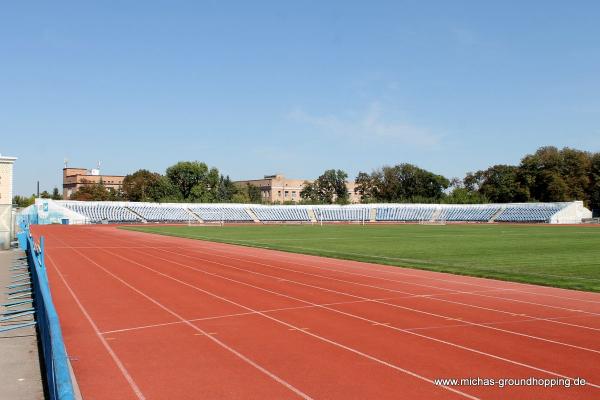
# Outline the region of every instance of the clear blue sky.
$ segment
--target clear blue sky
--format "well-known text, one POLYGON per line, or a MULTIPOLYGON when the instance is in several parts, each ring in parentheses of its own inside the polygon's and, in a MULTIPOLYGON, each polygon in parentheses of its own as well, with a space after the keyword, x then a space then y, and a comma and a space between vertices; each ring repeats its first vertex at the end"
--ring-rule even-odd
POLYGON ((314 178, 327 168, 342 168, 352 177, 360 170, 369 171, 382 165, 409 162, 450 177, 498 163, 518 163, 521 156, 543 145, 569 146, 592 151, 600 151, 600 5, 599 1, 537 1, 392 1, 388 2, 286 1, 95 1, 14 1, 3 4, 0 19, 0 153, 17 157, 14 192, 31 195, 39 178, 43 190, 60 185, 63 158, 68 157, 71 166, 92 167, 101 159, 103 173, 124 174, 143 168, 160 172, 178 160, 202 160, 236 179, 248 179, 279 171, 292 178, 314 178))

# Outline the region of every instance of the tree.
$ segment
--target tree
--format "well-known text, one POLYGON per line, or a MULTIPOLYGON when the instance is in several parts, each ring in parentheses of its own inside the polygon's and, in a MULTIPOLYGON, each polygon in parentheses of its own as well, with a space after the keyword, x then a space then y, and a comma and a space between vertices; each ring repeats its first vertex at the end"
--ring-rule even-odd
POLYGON ((208 172, 208 167, 205 163, 196 161, 182 161, 166 169, 166 176, 179 191, 183 199, 187 199, 189 198, 194 187, 206 180, 208 172))
POLYGON ((331 204, 335 202, 339 204, 343 204, 348 203, 349 196, 346 184, 347 173, 341 170, 329 169, 331 170, 327 170, 312 183, 306 183, 300 195, 303 199, 314 202, 331 204))
POLYGON ((237 189, 229 177, 230 176, 224 176, 226 177, 221 176, 219 182, 217 197, 217 202, 230 202, 233 200, 233 196, 237 193, 237 189))
POLYGON ((378 190, 377 181, 373 175, 364 172, 360 172, 355 179, 355 183, 356 185, 354 191, 361 196, 361 203, 367 203, 377 199, 378 197, 378 190))
POLYGON ((156 200, 151 198, 150 189, 160 178, 160 174, 151 172, 145 169, 141 169, 131 174, 126 175, 123 181, 123 191, 125 196, 129 201, 142 202, 156 200))
POLYGON ((444 191, 449 187, 450 181, 442 175, 438 175, 408 163, 403 163, 390 167, 388 165, 374 171, 370 174, 361 171, 355 179, 356 186, 355 191, 360 194, 362 201, 397 202, 429 202, 440 201, 445 195, 444 191))
POLYGON ((236 191, 232 198, 232 202, 237 203, 251 203, 258 204, 262 203, 262 196, 260 187, 249 183, 244 185, 236 186, 236 191))
POLYGON ((262 193, 260 187, 252 184, 248 184, 246 189, 250 203, 258 204, 262 203, 262 193))
POLYGON ((139 201, 143 202, 148 201, 161 202, 167 199, 171 201, 180 201, 181 197, 176 187, 172 184, 170 180, 160 174, 151 172, 145 169, 141 169, 131 174, 127 175, 124 179, 123 184, 123 188, 124 196, 130 201, 139 201))
POLYGON ((560 174, 567 187, 567 198, 571 200, 579 199, 589 201, 589 196, 588 194, 591 181, 592 154, 579 150, 568 148, 564 148, 560 151, 561 157, 561 169, 560 174))
POLYGON ((51 198, 54 200, 62 200, 63 196, 60 193, 58 188, 56 186, 53 190, 51 198))
POLYGON ((123 200, 123 193, 112 188, 107 188, 101 180, 100 182, 96 183, 87 184, 79 188, 78 191, 73 193, 70 197, 71 200, 90 201, 114 201, 123 200))
POLYGON ((479 171, 472 173, 468 173, 464 180, 465 184, 465 188, 473 192, 477 192, 482 196, 494 203, 500 203, 520 201, 527 201, 529 198, 528 189, 522 185, 520 179, 520 171, 518 167, 507 165, 495 165, 485 170, 479 171))
POLYGON ((49 193, 45 190, 40 193, 40 198, 45 199, 50 199, 51 197, 50 193, 49 193))
POLYGON ((592 209, 600 209, 600 153, 595 153, 591 158, 590 178, 589 195, 590 201, 590 205, 592 209))
POLYGON ((317 189, 315 183, 311 183, 305 180, 303 188, 300 193, 300 197, 301 197, 304 203, 315 203, 317 204, 322 203, 317 189))
POLYGON ((378 170, 374 171, 371 175, 373 183, 376 188, 376 200, 380 201, 389 202, 426 201, 433 201, 441 199, 444 195, 444 190, 447 189, 450 183, 448 179, 442 176, 420 168, 411 164, 403 163, 391 167, 385 166, 378 170))
POLYGON ((32 195, 29 197, 17 195, 15 195, 12 200, 13 205, 20 208, 24 208, 29 206, 35 203, 35 197, 36 196, 32 195))
POLYGON ((528 188, 531 200, 542 201, 557 201, 582 200, 588 202, 590 198, 591 170, 592 165, 591 154, 583 151, 567 148, 561 150, 551 146, 546 146, 538 149, 534 154, 526 155, 521 161, 519 168, 522 184, 528 188))
POLYGON ((472 172, 468 172, 465 177, 462 181, 464 188, 472 192, 478 191, 481 187, 484 181, 483 171, 478 171, 474 173, 472 172))
POLYGON ((450 193, 442 198, 442 203, 453 204, 475 204, 488 203, 489 201, 485 196, 481 194, 477 191, 469 188, 465 185, 464 181, 457 178, 452 178, 450 185, 450 193))
POLYGON ((148 189, 148 194, 150 198, 154 201, 161 202, 180 202, 184 200, 181 195, 175 186, 171 182, 167 177, 161 175, 148 189))
POLYGON ((330 204, 334 202, 341 204, 347 203, 349 196, 346 184, 347 173, 341 170, 330 169, 325 171, 322 175, 317 178, 316 182, 319 194, 323 201, 330 204))

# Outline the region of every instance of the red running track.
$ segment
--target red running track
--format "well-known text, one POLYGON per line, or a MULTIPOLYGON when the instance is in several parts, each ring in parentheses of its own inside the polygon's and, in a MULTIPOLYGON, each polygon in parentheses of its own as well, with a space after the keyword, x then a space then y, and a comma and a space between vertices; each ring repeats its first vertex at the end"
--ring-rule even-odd
POLYGON ((596 294, 311 256, 140 233, 99 226, 35 226, 34 234, 46 236, 46 262, 54 300, 60 316, 66 345, 84 399, 400 399, 600 399, 600 294, 596 294), (531 379, 559 385, 555 387, 499 385, 503 379, 531 379), (435 379, 479 379, 479 385, 440 383, 435 379), (568 379, 584 378, 585 385, 560 385, 568 379))

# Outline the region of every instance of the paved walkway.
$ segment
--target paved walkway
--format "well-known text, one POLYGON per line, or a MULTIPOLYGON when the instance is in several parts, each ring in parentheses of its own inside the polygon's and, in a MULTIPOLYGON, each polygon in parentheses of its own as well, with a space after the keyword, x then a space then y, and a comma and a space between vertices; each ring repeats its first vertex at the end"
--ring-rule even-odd
MULTIPOLYGON (((23 400, 44 399, 43 387, 39 362, 36 332, 34 326, 0 333, 0 399, 23 400)), ((9 277, 17 272, 10 270, 15 258, 24 257, 24 252, 15 250, 0 251, 0 303, 7 303, 7 285, 11 284, 9 277)), ((28 316, 15 320, 0 322, 0 328, 32 320, 32 317, 28 316)), ((4 307, 0 307, 0 315, 8 310, 4 307)))

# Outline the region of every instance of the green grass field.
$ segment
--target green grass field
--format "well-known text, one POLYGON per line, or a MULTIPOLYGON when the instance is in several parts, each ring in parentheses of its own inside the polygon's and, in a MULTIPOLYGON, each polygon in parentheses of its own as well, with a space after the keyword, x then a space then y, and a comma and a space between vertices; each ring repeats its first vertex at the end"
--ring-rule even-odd
POLYGON ((123 228, 145 232, 278 250, 422 269, 590 291, 600 292, 600 229, 592 227, 553 226, 483 225, 326 225, 262 225, 213 227, 201 226, 140 226, 123 228))

